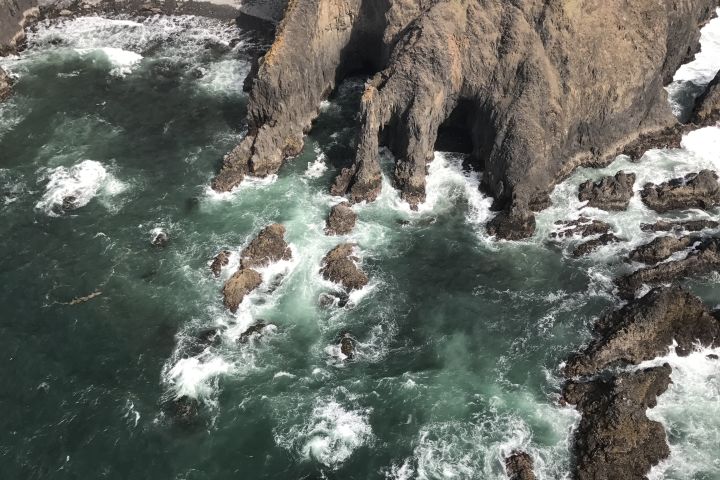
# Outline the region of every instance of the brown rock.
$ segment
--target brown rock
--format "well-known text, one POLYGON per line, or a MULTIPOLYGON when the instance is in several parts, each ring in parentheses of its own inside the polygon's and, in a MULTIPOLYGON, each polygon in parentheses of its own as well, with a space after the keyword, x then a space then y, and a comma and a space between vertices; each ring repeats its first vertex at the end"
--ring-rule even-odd
POLYGON ((535 217, 530 211, 519 208, 511 208, 508 210, 502 211, 487 224, 487 231, 489 235, 494 236, 500 239, 513 240, 520 240, 530 237, 534 234, 536 227, 536 222, 535 217))
POLYGON ((325 234, 329 235, 346 235, 352 231, 356 223, 357 215, 348 203, 340 203, 340 204, 333 206, 326 222, 325 234))
POLYGON ((573 251, 573 256, 578 257, 586 255, 594 251, 603 246, 607 245, 611 243, 618 243, 622 240, 612 233, 606 233, 599 236, 598 238, 587 241, 577 246, 573 251))
POLYGON ((658 264, 654 266, 641 269, 615 280, 619 290, 619 295, 625 298, 633 298, 636 291, 644 284, 654 286, 669 283, 685 277, 703 275, 715 271, 720 271, 720 238, 710 238, 701 241, 685 258, 658 264))
POLYGON ((525 452, 515 451, 505 459, 505 465, 509 480, 535 480, 535 475, 533 469, 533 461, 531 456, 525 452))
POLYGON ((696 100, 695 107, 691 121, 698 126, 708 126, 713 125, 720 120, 720 71, 707 87, 706 91, 696 100))
POLYGON ((619 211, 626 210, 630 201, 634 194, 633 187, 637 176, 633 173, 626 174, 625 172, 621 171, 614 176, 606 177, 597 182, 588 181, 580 185, 579 190, 579 200, 588 202, 587 206, 612 211, 619 211))
POLYGON ((239 306, 242 302, 245 296, 262 284, 262 276, 256 271, 251 269, 243 268, 236 272, 226 283, 223 289, 224 301, 225 306, 233 313, 237 312, 239 306))
POLYGON ((657 185, 651 183, 644 186, 641 195, 643 202, 650 208, 658 212, 662 213, 674 210, 694 208, 707 209, 720 205, 720 187, 717 174, 709 170, 704 170, 699 173, 695 173, 657 185))
POLYGON ((241 253, 241 262, 242 268, 259 268, 281 260, 289 260, 292 256, 292 252, 284 238, 285 228, 282 224, 273 224, 264 228, 258 235, 241 253))
POLYGON ((569 382, 564 388, 564 397, 580 411, 582 418, 575 433, 573 477, 579 480, 621 479, 626 480, 643 480, 652 467, 670 455, 663 426, 658 422, 649 420, 646 415, 647 409, 657 406, 657 397, 666 391, 670 383, 671 366, 666 365, 636 372, 623 373, 607 378, 599 378, 586 382, 569 382))
POLYGON ((676 124, 665 128, 641 134, 637 139, 623 147, 619 153, 629 156, 631 160, 636 161, 641 159, 647 151, 654 149, 677 149, 681 148, 682 136, 691 129, 681 124, 676 124))
POLYGON ((323 259, 322 264, 321 273, 325 279, 342 285, 347 290, 354 290, 359 289, 368 284, 369 280, 367 276, 355 263, 359 260, 353 254, 354 244, 341 244, 329 252, 323 259))
POLYGON ((222 271, 222 268, 228 265, 231 254, 231 252, 227 250, 223 250, 215 256, 210 267, 215 277, 219 277, 222 271))
POLYGON ((719 344, 720 338, 720 323, 698 297, 678 287, 666 288, 655 289, 640 299, 634 300, 624 307, 600 318, 595 325, 595 335, 588 347, 568 360, 564 371, 567 376, 586 376, 598 374, 603 370, 614 366, 636 365, 667 353, 674 341, 678 344, 676 349, 679 355, 688 354, 696 343, 710 348, 719 344))
POLYGON ((676 221, 666 221, 660 220, 653 224, 641 224, 641 230, 647 232, 672 231, 685 231, 694 232, 709 229, 715 229, 720 227, 720 222, 709 220, 698 220, 676 221))
POLYGON ((633 261, 649 264, 654 264, 667 259, 673 254, 691 246, 697 239, 694 237, 684 236, 684 237, 667 236, 663 237, 659 237, 647 244, 638 247, 629 254, 629 259, 633 261))

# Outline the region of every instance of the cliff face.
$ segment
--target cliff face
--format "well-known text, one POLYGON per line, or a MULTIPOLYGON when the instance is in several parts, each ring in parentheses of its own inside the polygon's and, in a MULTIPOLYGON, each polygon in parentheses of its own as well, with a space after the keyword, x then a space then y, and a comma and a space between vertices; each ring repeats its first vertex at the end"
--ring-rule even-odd
POLYGON ((320 102, 343 77, 358 70, 379 72, 366 85, 361 108, 361 126, 354 165, 338 176, 332 192, 349 196, 352 201, 373 200, 381 188, 378 146, 388 145, 397 159, 393 180, 411 206, 424 201, 427 163, 431 158, 439 127, 450 117, 464 129, 472 146, 472 161, 484 171, 483 184, 509 219, 520 218, 525 225, 532 225, 529 210, 547 206, 548 194, 555 183, 578 166, 606 162, 641 133, 659 130, 674 124, 663 88, 678 67, 697 49, 698 27, 711 16, 718 0, 611 0, 600 2, 585 0, 530 0, 524 1, 470 0, 290 0, 273 46, 260 62, 250 95, 248 136, 227 158, 213 185, 216 190, 230 190, 247 174, 264 175, 276 172, 285 157, 300 152, 303 133, 310 128, 320 102))
POLYGON ((13 52, 25 39, 24 26, 28 17, 37 16, 39 12, 37 9, 37 0, 0 0, 0 55, 5 55, 13 52))

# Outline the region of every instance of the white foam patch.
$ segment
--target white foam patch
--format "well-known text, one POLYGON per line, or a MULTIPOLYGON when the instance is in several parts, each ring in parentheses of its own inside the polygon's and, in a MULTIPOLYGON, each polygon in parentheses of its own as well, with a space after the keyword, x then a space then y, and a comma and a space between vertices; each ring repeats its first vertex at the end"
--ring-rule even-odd
POLYGON ((36 209, 44 212, 50 216, 59 216, 62 212, 62 207, 65 200, 72 198, 72 203, 77 209, 86 206, 101 191, 111 196, 120 193, 125 189, 125 185, 113 177, 99 161, 85 160, 78 164, 68 168, 62 166, 49 170, 43 178, 48 180, 44 195, 36 205, 36 209))
POLYGON ((715 76, 720 69, 720 7, 716 11, 716 17, 711 20, 701 31, 701 39, 700 37, 701 50, 696 55, 693 61, 680 67, 674 76, 673 81, 690 81, 702 85, 707 85, 715 76))
POLYGON ((335 400, 324 400, 317 403, 305 425, 291 428, 287 435, 276 436, 276 443, 286 448, 290 448, 303 459, 316 461, 330 468, 334 469, 350 458, 354 451, 372 440, 373 434, 369 422, 369 410, 349 410, 345 408, 335 400))
POLYGON ((314 179, 322 177, 324 173, 329 169, 326 163, 326 158, 325 154, 319 151, 316 151, 317 155, 316 159, 312 162, 308 162, 308 166, 306 170, 303 175, 307 178, 314 179))
POLYGON ((230 201, 237 198, 239 193, 247 190, 262 189, 274 183, 278 180, 278 175, 274 174, 263 177, 245 176, 245 177, 241 184, 235 187, 230 192, 220 192, 216 191, 209 186, 205 187, 205 195, 208 200, 216 202, 221 202, 230 201))
POLYGON ((131 51, 110 47, 104 47, 95 49, 89 48, 79 48, 74 50, 83 57, 88 57, 99 54, 108 60, 112 67, 110 73, 115 76, 122 77, 132 73, 133 69, 139 65, 143 57, 142 55, 131 51))
POLYGON ((208 399, 212 397, 216 389, 216 381, 219 376, 228 374, 232 372, 233 366, 217 355, 209 359, 205 360, 195 357, 180 359, 167 373, 166 377, 172 385, 172 390, 176 398, 187 396, 194 399, 208 399))

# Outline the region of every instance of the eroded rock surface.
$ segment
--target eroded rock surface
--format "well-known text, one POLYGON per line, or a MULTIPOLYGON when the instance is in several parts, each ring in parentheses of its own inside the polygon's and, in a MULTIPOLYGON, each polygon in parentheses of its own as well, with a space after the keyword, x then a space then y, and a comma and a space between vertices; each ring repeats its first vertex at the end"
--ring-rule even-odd
POLYGON ((720 239, 716 238, 703 239, 686 257, 681 259, 662 263, 635 271, 616 280, 620 296, 627 298, 632 298, 637 290, 645 284, 652 286, 668 283, 687 277, 704 275, 714 271, 720 271, 720 239))
POLYGON ((574 236, 578 236, 584 238, 596 235, 601 235, 609 233, 612 227, 609 223, 583 216, 580 216, 578 219, 570 221, 559 221, 555 224, 560 228, 550 234, 551 238, 569 238, 574 236))
POLYGON ((256 271, 249 268, 244 268, 237 271, 225 284, 223 290, 224 304, 232 313, 236 313, 245 296, 251 292, 262 284, 262 276, 256 271))
POLYGON ((626 210, 630 201, 634 194, 633 187, 637 176, 633 173, 627 173, 620 171, 614 176, 606 177, 596 182, 588 181, 580 185, 579 190, 579 199, 582 201, 588 201, 587 206, 612 211, 619 211, 626 210))
POLYGON ((241 253, 241 262, 242 268, 260 268, 281 260, 288 260, 293 257, 291 250, 284 238, 285 232, 285 227, 280 224, 271 224, 260 231, 258 235, 241 253))
POLYGON ((597 238, 586 241, 577 246, 573 251, 573 257, 580 257, 591 253, 601 247, 613 243, 618 243, 623 241, 613 233, 604 233, 597 238))
POLYGON ((569 359, 564 370, 567 376, 585 376, 594 375, 609 367, 634 365, 666 354, 675 340, 677 344, 676 351, 681 355, 689 353, 695 344, 709 347, 717 345, 720 338, 720 322, 712 315, 710 310, 701 300, 690 293, 678 287, 655 289, 640 299, 635 300, 624 307, 600 318, 595 325, 594 338, 587 348, 569 359))
POLYGON ((636 372, 623 373, 586 382, 571 381, 564 388, 564 398, 581 412, 582 418, 575 434, 575 446, 574 478, 581 480, 617 479, 630 480, 643 480, 652 467, 670 455, 663 424, 647 419, 646 410, 657 405, 657 397, 666 391, 670 383, 671 366, 665 365, 636 372))
POLYGON ((239 337, 238 340, 239 343, 246 343, 252 339, 262 336, 265 330, 273 326, 262 321, 248 327, 239 337))
POLYGON ((699 126, 707 126, 715 124, 720 118, 720 71, 708 86, 704 94, 697 99, 693 115, 692 122, 699 126))
POLYGON ((639 246, 629 254, 629 259, 633 261, 649 264, 654 264, 667 259, 673 254, 689 247, 697 240, 693 237, 685 236, 684 237, 664 236, 655 239, 649 243, 639 246))
POLYGON ((683 178, 679 178, 657 185, 651 183, 644 186, 641 195, 643 202, 650 208, 660 213, 676 210, 693 208, 708 209, 720 205, 720 184, 716 173, 709 170, 703 170, 698 173, 689 174, 683 178))
POLYGON ((702 219, 702 220, 667 221, 661 220, 653 224, 641 224, 641 230, 647 232, 667 232, 671 231, 680 232, 685 231, 692 232, 696 232, 708 229, 715 229, 720 227, 720 222, 702 219))
POLYGON ((366 274, 357 265, 358 259, 353 252, 355 245, 346 243, 336 247, 325 256, 322 262, 321 272, 324 279, 340 284, 347 290, 356 290, 361 288, 368 284, 369 280, 366 274))
POLYGON ((505 459, 505 465, 509 480, 535 480, 536 478, 533 469, 533 461, 531 456, 525 452, 514 451, 510 456, 505 459))
POLYGON ((25 34, 24 29, 27 24, 39 15, 38 3, 37 0, 0 0, 0 56, 14 53, 18 48, 22 46, 25 40, 25 34))
POLYGON ((340 204, 333 206, 327 219, 326 224, 325 233, 328 235, 345 235, 351 232, 355 226, 357 219, 357 215, 348 203, 340 203, 340 204))
POLYGON ((228 266, 231 253, 229 250, 223 250, 216 255, 211 263, 210 268, 215 277, 219 277, 222 271, 223 267, 228 266))
POLYGON ((355 162, 339 174, 332 192, 347 195, 351 201, 374 200, 381 187, 378 147, 386 144, 397 158, 393 181, 412 207, 425 200, 425 177, 439 127, 457 110, 472 141, 472 162, 484 169, 483 184, 505 211, 494 223, 497 236, 532 235, 532 209, 547 204, 549 190, 577 166, 604 164, 641 133, 656 131, 675 125, 663 87, 698 44, 698 26, 712 16, 715 0, 640 0, 633 2, 610 0, 592 5, 576 2, 461 0, 309 0, 289 2, 272 47, 263 57, 253 78, 248 109, 249 135, 226 158, 212 187, 223 192, 236 186, 247 174, 266 175, 276 172, 285 157, 299 153, 321 100, 334 89, 337 81, 360 69, 379 72, 368 81, 361 103, 361 123, 355 162))

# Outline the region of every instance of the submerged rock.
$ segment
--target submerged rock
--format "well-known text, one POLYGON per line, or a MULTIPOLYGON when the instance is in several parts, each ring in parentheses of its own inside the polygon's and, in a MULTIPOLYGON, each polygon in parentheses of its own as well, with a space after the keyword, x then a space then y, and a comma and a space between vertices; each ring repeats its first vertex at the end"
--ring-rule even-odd
POLYGON ((340 203, 340 204, 333 206, 327 219, 326 224, 325 233, 328 235, 345 235, 351 232, 355 226, 357 219, 357 215, 348 203, 340 203))
POLYGON ((579 200, 588 202, 587 206, 605 210, 616 211, 626 210, 631 199, 634 195, 633 187, 637 176, 633 173, 626 174, 625 172, 621 171, 614 176, 606 177, 597 182, 588 181, 580 185, 579 190, 579 200))
POLYGON ((194 357, 200 354, 208 348, 211 347, 216 347, 220 345, 222 337, 222 333, 227 329, 223 326, 218 326, 204 329, 197 333, 197 335, 191 339, 184 351, 185 355, 189 357, 194 357))
POLYGON ((353 358, 355 354, 355 344, 354 340, 351 335, 347 332, 343 332, 340 337, 340 350, 343 355, 349 359, 353 358))
POLYGON ((687 355, 696 344, 708 347, 720 345, 720 323, 698 297, 678 287, 654 289, 643 297, 633 301, 624 307, 600 318, 594 328, 594 337, 590 344, 581 352, 571 357, 566 364, 565 371, 566 376, 586 376, 598 374, 605 369, 617 366, 634 365, 666 354, 673 342, 677 342, 676 352, 681 355, 687 355))
POLYGON ((253 325, 252 325, 245 330, 238 338, 238 343, 247 343, 250 339, 254 337, 261 336, 264 330, 270 326, 269 324, 263 322, 259 322, 253 325))
POLYGON ((285 227, 280 224, 271 224, 263 229, 258 235, 241 253, 241 262, 242 268, 260 268, 281 260, 289 260, 292 256, 292 252, 284 238, 285 232, 285 227))
POLYGON ((169 235, 166 231, 162 230, 157 230, 159 231, 154 232, 151 241, 151 243, 153 246, 162 248, 167 246, 170 240, 169 235))
POLYGON ((606 378, 599 378, 586 382, 568 382, 564 389, 564 397, 568 403, 575 405, 582 415, 574 437, 575 461, 573 467, 574 478, 581 480, 615 479, 632 480, 643 480, 652 467, 669 456, 670 451, 662 424, 647 418, 646 410, 657 406, 657 397, 666 391, 670 383, 671 366, 666 365, 635 372, 622 373, 606 378))
POLYGON ((604 233, 595 239, 589 240, 577 246, 573 251, 573 256, 576 257, 587 255, 601 247, 613 243, 618 243, 623 241, 613 233, 604 233))
POLYGON ((629 254, 629 259, 633 261, 649 264, 654 264, 667 259, 673 254, 689 247, 696 241, 696 237, 683 236, 685 237, 665 236, 654 239, 649 243, 638 247, 629 254))
POLYGON ((332 250, 323 258, 321 272, 325 279, 341 285, 347 290, 353 290, 360 289, 369 283, 368 277, 357 265, 358 258, 353 255, 353 250, 355 246, 352 244, 340 244, 332 250))
POLYGON ((535 480, 536 478, 533 469, 533 461, 531 456, 525 452, 515 451, 505 459, 505 466, 509 480, 535 480))
POLYGON ((580 10, 576 2, 547 3, 543 0, 520 2, 410 2, 398 0, 379 0, 371 5, 360 0, 310 0, 288 3, 273 44, 252 74, 248 110, 249 135, 226 157, 212 188, 229 191, 248 174, 263 176, 277 172, 285 157, 298 154, 322 100, 334 90, 336 83, 361 68, 378 72, 368 81, 361 101, 358 146, 354 163, 339 174, 332 192, 347 195, 353 202, 376 199, 382 183, 378 149, 382 145, 389 147, 397 161, 393 176, 404 200, 415 206, 425 199, 426 170, 441 125, 456 112, 463 119, 473 146, 471 160, 484 166, 483 185, 507 212, 495 221, 494 234, 505 239, 533 235, 531 208, 545 199, 555 184, 578 166, 605 164, 640 133, 656 131, 676 125, 662 88, 699 42, 698 27, 711 17, 716 0, 689 0, 679 9, 675 0, 608 1, 580 10), (588 55, 587 51, 614 51, 612 56, 588 55))
POLYGON ((605 222, 589 218, 581 215, 577 220, 567 221, 559 221, 555 223, 561 228, 549 235, 553 238, 567 238, 577 236, 584 238, 596 235, 601 235, 609 233, 611 229, 611 225, 605 222))
POLYGON ((169 414, 174 422, 182 426, 188 427, 196 424, 200 410, 200 404, 198 400, 183 394, 183 396, 168 401, 163 405, 165 412, 169 414))
POLYGON ((641 195, 643 202, 650 208, 661 213, 676 210, 693 208, 708 209, 720 205, 720 185, 717 174, 709 170, 704 170, 698 173, 689 174, 683 178, 679 178, 657 185, 650 183, 644 186, 641 195))
POLYGON ((236 272, 226 283, 223 289, 224 301, 225 306, 233 313, 237 311, 245 296, 262 284, 262 277, 258 272, 252 269, 243 268, 236 272))
POLYGON ((674 231, 684 231, 695 232, 707 229, 715 229, 720 227, 720 222, 702 219, 704 220, 667 221, 661 220, 653 224, 641 224, 641 230, 645 232, 674 231))
POLYGON ((620 296, 627 298, 632 298, 637 290, 644 284, 652 286, 668 283, 686 277, 703 275, 715 271, 720 271, 720 238, 709 238, 703 240, 683 259, 671 261, 644 268, 622 277, 616 280, 620 296))
POLYGON ((231 253, 229 250, 223 250, 216 255, 211 263, 210 268, 215 277, 219 277, 222 271, 223 267, 228 266, 231 253))

